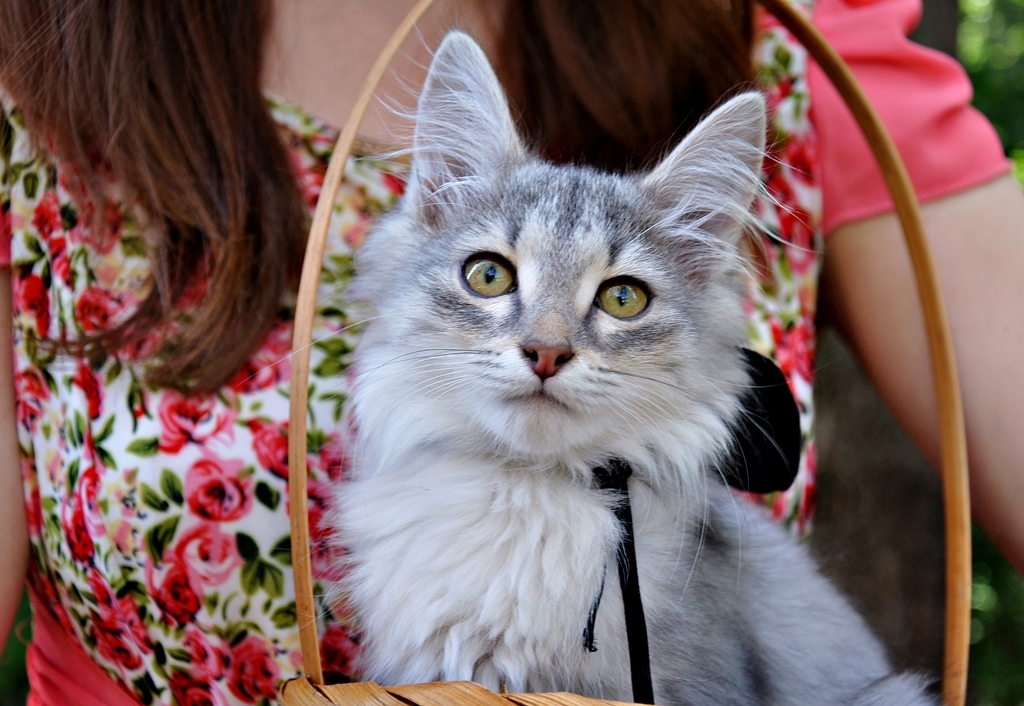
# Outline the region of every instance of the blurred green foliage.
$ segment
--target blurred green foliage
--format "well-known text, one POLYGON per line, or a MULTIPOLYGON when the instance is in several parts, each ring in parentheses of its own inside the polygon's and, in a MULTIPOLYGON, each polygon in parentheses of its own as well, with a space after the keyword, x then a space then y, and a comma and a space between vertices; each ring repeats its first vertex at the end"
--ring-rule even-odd
POLYGON ((974 555, 972 603, 970 672, 969 681, 973 704, 977 706, 1018 706, 1024 703, 1024 581, 1008 563, 980 530, 975 528, 973 546, 974 555))
POLYGON ((1024 162, 1024 0, 958 0, 963 15, 958 34, 958 53, 975 87, 975 104, 994 124, 1007 152, 1017 158, 1018 163, 1024 162))
POLYGON ((1016 150, 1011 153, 1011 156, 1014 162, 1014 169, 1015 175, 1019 182, 1024 186, 1024 150, 1016 150))
POLYGON ((6 647, 0 658, 0 706, 19 706, 25 703, 28 690, 28 683, 24 665, 27 645, 31 637, 30 610, 27 597, 23 597, 10 635, 6 647))

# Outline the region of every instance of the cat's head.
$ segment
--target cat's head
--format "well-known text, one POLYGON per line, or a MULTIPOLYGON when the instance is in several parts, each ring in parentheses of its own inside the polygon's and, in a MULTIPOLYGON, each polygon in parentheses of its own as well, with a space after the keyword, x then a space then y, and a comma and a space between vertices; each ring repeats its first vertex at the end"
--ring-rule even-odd
POLYGON ((375 229, 358 258, 354 295, 380 314, 365 335, 358 372, 368 394, 394 398, 395 407, 421 407, 421 423, 486 439, 494 451, 540 458, 644 448, 666 435, 697 446, 723 443, 747 378, 737 346, 744 340, 737 242, 759 185, 765 128, 764 100, 755 93, 740 94, 713 112, 651 170, 640 175, 611 175, 583 167, 549 165, 530 153, 517 134, 504 93, 481 49, 466 34, 454 33, 445 38, 432 63, 417 112, 410 183, 401 205, 375 229))

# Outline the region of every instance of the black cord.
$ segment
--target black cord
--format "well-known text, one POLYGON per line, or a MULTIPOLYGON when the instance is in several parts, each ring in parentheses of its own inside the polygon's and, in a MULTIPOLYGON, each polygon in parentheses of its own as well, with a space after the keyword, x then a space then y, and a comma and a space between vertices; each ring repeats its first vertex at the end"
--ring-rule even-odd
MULTIPOLYGON (((605 467, 594 468, 594 474, 599 488, 603 490, 614 490, 622 496, 622 501, 615 507, 615 514, 622 526, 623 532, 617 554, 618 571, 624 607, 633 697, 634 702, 640 704, 654 704, 648 639, 639 586, 632 516, 628 492, 628 479, 633 471, 627 462, 612 458, 605 467)), ((600 599, 600 594, 592 608, 585 636, 588 649, 594 649, 593 623, 600 599)))

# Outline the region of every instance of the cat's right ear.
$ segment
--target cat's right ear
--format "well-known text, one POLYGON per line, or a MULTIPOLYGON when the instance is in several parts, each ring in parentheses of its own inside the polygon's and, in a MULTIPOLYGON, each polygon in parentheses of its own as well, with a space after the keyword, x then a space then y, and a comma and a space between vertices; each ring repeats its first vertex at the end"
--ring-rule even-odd
POLYGON ((747 92, 732 98, 706 116, 642 181, 664 213, 663 222, 678 226, 689 235, 708 234, 733 245, 750 215, 750 206, 761 185, 761 172, 766 136, 766 106, 764 98, 757 92, 747 92))
POLYGON ((446 36, 433 59, 418 105, 413 144, 413 167, 410 182, 410 197, 419 201, 421 207, 437 216, 448 207, 463 204, 477 185, 508 166, 526 160, 526 151, 515 127, 503 89, 481 48, 465 33, 454 31, 446 36))

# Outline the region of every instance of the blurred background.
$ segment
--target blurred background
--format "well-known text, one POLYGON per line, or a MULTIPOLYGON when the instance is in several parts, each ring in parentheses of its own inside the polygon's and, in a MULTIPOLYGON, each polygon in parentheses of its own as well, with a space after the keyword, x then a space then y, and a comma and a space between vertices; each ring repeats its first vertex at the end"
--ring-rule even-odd
MULTIPOLYGON (((824 570, 849 593, 878 634, 884 638, 897 665, 936 677, 941 675, 944 593, 941 487, 938 478, 909 442, 865 378, 850 350, 834 331, 823 330, 819 343, 816 394, 819 406, 820 482, 812 548, 823 563, 824 570)), ((1015 161, 1018 179, 1024 179, 1024 0, 924 0, 924 18, 913 39, 957 57, 968 71, 975 89, 975 104, 995 125, 1008 155, 1015 161)), ((974 528, 973 575, 969 702, 978 706, 1024 706, 1024 580, 1011 568, 980 530, 974 528)))
MULTIPOLYGON (((936 475, 910 444, 864 376, 850 350, 834 331, 821 331, 817 367, 818 427, 820 471, 817 513, 811 543, 827 574, 840 584, 886 642, 897 665, 938 679, 941 674, 944 598, 941 486, 936 475)), ((925 0, 925 15, 914 39, 958 58, 965 66, 975 86, 975 104, 994 123, 1008 155, 1016 161, 1018 179, 1024 179, 1024 0, 925 0)), ((980 531, 975 528, 971 632, 970 703, 980 706, 1024 706, 1024 582, 980 531)), ((0 706, 24 705, 27 687, 24 669, 25 646, 31 633, 27 604, 23 604, 0 664, 0 706)))

